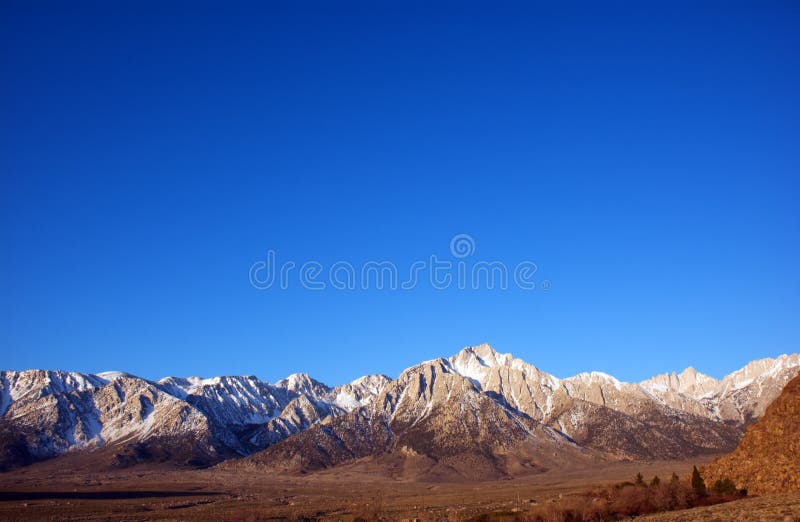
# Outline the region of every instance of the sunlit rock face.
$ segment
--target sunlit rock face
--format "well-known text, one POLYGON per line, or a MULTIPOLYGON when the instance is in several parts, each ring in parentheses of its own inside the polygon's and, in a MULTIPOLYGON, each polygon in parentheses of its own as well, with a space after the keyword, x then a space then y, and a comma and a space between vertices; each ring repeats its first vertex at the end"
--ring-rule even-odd
POLYGON ((729 478, 734 481, 737 487, 747 489, 749 493, 764 494, 800 491, 800 410, 800 375, 787 384, 780 395, 767 407, 763 416, 754 424, 748 427, 745 435, 735 450, 730 454, 719 459, 704 469, 702 474, 710 487, 718 480, 729 478))
POLYGON ((718 381, 689 368, 680 373, 658 375, 640 383, 624 383, 605 373, 589 372, 561 380, 510 354, 500 354, 487 344, 465 348, 450 358, 435 359, 410 367, 393 380, 381 375, 369 375, 332 388, 300 372, 271 385, 253 376, 169 377, 154 382, 118 371, 94 375, 42 370, 0 372, 0 466, 9 467, 70 452, 119 448, 120 462, 135 463, 154 458, 203 465, 268 450, 252 462, 265 462, 265 455, 292 457, 291 466, 326 466, 369 455, 398 454, 443 462, 450 458, 456 468, 467 462, 488 473, 503 473, 508 469, 539 469, 556 459, 608 458, 665 459, 732 450, 747 425, 759 417, 800 369, 800 356, 795 354, 754 361, 718 381), (298 459, 292 449, 301 449, 309 456, 298 459))

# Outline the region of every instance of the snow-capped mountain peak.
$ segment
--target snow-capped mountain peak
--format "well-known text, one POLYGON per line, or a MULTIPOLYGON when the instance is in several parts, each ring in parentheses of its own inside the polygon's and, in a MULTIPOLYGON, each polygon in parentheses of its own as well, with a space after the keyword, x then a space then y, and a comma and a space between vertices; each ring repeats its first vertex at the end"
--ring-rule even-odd
POLYGON ((391 381, 390 378, 382 374, 370 374, 353 380, 349 385, 367 390, 376 394, 379 393, 381 388, 387 383, 391 381))
POLYGON ((706 396, 718 387, 719 381, 707 375, 701 373, 689 366, 677 375, 675 372, 658 375, 640 383, 642 387, 650 391, 663 393, 668 391, 685 394, 695 398, 700 398, 706 396))
POLYGON ((784 354, 774 358, 766 358, 755 360, 750 362, 740 369, 731 373, 724 378, 722 382, 727 382, 736 387, 740 386, 746 382, 750 382, 763 376, 773 375, 777 374, 786 369, 800 365, 800 354, 794 354, 790 355, 784 354))
POLYGON ((295 373, 275 383, 275 387, 285 389, 291 392, 308 396, 318 400, 328 394, 331 390, 327 385, 315 380, 305 373, 295 373))
POLYGON ((458 429, 490 436, 495 428, 485 431, 488 422, 498 422, 496 429, 525 436, 537 422, 576 441, 599 428, 610 430, 602 439, 590 439, 599 447, 632 455, 682 455, 681 444, 695 444, 691 440, 669 442, 697 429, 716 440, 713 447, 718 449, 748 423, 760 416, 785 383, 800 371, 800 355, 787 355, 754 361, 718 381, 690 367, 679 373, 666 373, 636 384, 626 383, 602 372, 584 372, 564 380, 557 378, 510 354, 501 354, 487 344, 464 348, 450 358, 438 358, 410 367, 393 380, 383 375, 367 375, 333 388, 299 372, 272 385, 253 376, 169 377, 154 382, 122 372, 104 372, 97 375, 45 370, 0 371, 0 427, 7 439, 35 459, 50 457, 73 449, 158 440, 172 456, 189 447, 204 462, 218 461, 223 454, 249 454, 321 424, 329 426, 341 417, 361 426, 375 414, 375 431, 385 434, 379 416, 422 438, 424 430, 452 430, 450 423, 468 422, 458 429), (626 426, 648 431, 646 436, 659 438, 658 448, 647 448, 612 431, 626 426), (688 422, 685 431, 659 434, 653 426, 671 426, 688 422))
POLYGON ((448 359, 448 361, 456 373, 469 378, 483 386, 492 370, 499 368, 512 368, 518 370, 526 370, 538 372, 536 368, 523 360, 515 358, 509 353, 501 354, 488 344, 483 344, 475 346, 467 347, 448 359))
POLYGON ((596 371, 590 372, 583 372, 567 379, 564 379, 563 382, 572 384, 577 383, 583 383, 588 384, 599 383, 608 384, 619 390, 625 384, 614 377, 604 372, 596 371))

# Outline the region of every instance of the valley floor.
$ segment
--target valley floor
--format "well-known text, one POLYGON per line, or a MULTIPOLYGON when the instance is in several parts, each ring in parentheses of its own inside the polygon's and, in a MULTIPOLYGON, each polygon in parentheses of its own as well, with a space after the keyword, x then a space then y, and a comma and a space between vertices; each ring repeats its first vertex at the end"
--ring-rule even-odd
MULTIPOLYGON (((674 472, 686 476, 693 465, 706 462, 612 463, 552 470, 541 474, 480 483, 424 482, 390 478, 366 462, 303 476, 276 475, 256 470, 246 471, 214 468, 206 470, 172 470, 141 468, 109 472, 85 470, 75 471, 57 459, 0 475, 0 520, 270 520, 311 518, 326 520, 352 520, 356 518, 395 520, 414 518, 425 520, 461 520, 482 513, 526 508, 595 486, 631 480, 638 471, 648 478, 653 476, 668 477, 674 472)), ((707 514, 710 520, 760 520, 761 512, 769 520, 800 520, 800 495, 776 499, 768 497, 748 499, 710 508, 659 515, 651 520, 696 520, 699 513, 707 514), (750 517, 741 513, 760 513, 750 517)))

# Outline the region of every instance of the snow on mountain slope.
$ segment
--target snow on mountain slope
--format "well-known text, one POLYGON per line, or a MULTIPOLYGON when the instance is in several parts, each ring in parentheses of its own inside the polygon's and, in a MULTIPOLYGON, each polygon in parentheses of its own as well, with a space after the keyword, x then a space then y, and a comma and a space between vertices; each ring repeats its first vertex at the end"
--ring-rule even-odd
POLYGON ((778 395, 785 384, 800 371, 800 355, 796 354, 758 360, 718 380, 689 368, 678 374, 663 374, 639 383, 626 383, 601 372, 582 373, 566 379, 559 379, 509 354, 499 354, 490 346, 485 344, 465 348, 449 359, 455 371, 471 379, 484 391, 498 394, 514 407, 536 419, 546 421, 559 403, 567 399, 579 399, 629 414, 639 412, 641 405, 653 401, 669 408, 714 420, 741 422, 749 422, 761 415, 768 404, 778 395))
POLYGON ((14 371, 4 372, 4 381, 8 382, 11 400, 15 401, 26 398, 29 394, 34 393, 40 396, 76 391, 83 391, 93 389, 105 385, 108 381, 98 376, 60 371, 31 370, 20 372, 14 371))
MULTIPOLYGON (((443 455, 458 448, 488 455, 511 441, 571 440, 582 447, 623 458, 670 458, 727 448, 748 423, 759 417, 788 381, 800 371, 800 356, 795 354, 754 361, 718 381, 689 368, 678 374, 663 374, 639 383, 624 383, 605 373, 588 372, 561 380, 510 354, 500 354, 488 345, 468 347, 449 358, 434 359, 407 369, 396 380, 373 374, 333 388, 298 372, 272 385, 253 376, 169 377, 153 382, 122 372, 105 372, 97 375, 39 370, 0 372, 0 445, 41 459, 71 450, 133 444, 132 456, 123 452, 125 462, 155 455, 166 459, 187 447, 197 449, 181 457, 188 462, 207 462, 234 455, 246 455, 315 428, 309 436, 341 457, 396 448, 398 443, 419 454, 443 455), (351 450, 325 437, 343 437, 347 427, 370 425, 368 431, 350 436, 351 450), (172 450, 157 452, 156 443, 168 445, 172 450)), ((317 462, 324 462, 324 452, 317 454, 317 462)))
POLYGON ((150 382, 134 377, 118 376, 110 381, 102 377, 75 373, 32 370, 21 372, 1 372, 2 381, 8 385, 11 401, 3 415, 3 426, 11 426, 22 438, 28 452, 35 458, 47 458, 70 450, 99 447, 110 441, 143 440, 154 434, 161 436, 188 435, 203 437, 207 431, 207 425, 201 413, 182 401, 162 392, 150 382))
POLYGON ((296 394, 316 399, 320 399, 328 396, 331 390, 327 385, 313 379, 307 373, 295 373, 275 383, 276 387, 285 389, 296 394))
POLYGON ((581 448, 556 431, 543 425, 482 391, 473 378, 467 377, 456 371, 449 359, 434 359, 407 369, 396 379, 385 385, 380 393, 367 407, 333 418, 329 424, 319 424, 273 445, 238 464, 242 466, 263 465, 278 469, 305 470, 332 466, 359 458, 385 459, 393 469, 421 469, 425 476, 457 476, 469 478, 505 476, 517 470, 535 470, 553 466, 554 462, 575 461, 591 458, 591 453, 581 448))
POLYGON ((752 361, 739 370, 735 371, 723 378, 722 382, 727 385, 731 385, 736 388, 740 388, 754 380, 764 380, 782 373, 784 370, 796 368, 800 365, 800 354, 796 354, 788 355, 784 354, 774 358, 766 358, 752 361))
POLYGON ((739 435, 738 429, 712 422, 705 406, 696 401, 684 403, 685 408, 672 407, 648 389, 636 384, 625 383, 601 372, 582 373, 566 379, 559 379, 507 354, 500 355, 487 345, 466 348, 451 358, 453 369, 470 378, 484 393, 492 395, 517 410, 561 432, 586 446, 605 451, 624 458, 677 458, 715 449, 726 449, 732 446, 739 435), (632 430, 640 436, 633 438, 625 430, 632 430), (707 449, 705 439, 714 442, 707 449))
POLYGON ((170 378, 159 381, 164 390, 180 391, 175 396, 184 400, 197 408, 213 421, 221 425, 243 425, 264 423, 276 415, 290 399, 285 390, 279 389, 259 380, 253 376, 224 376, 211 379, 196 379, 182 380, 170 378))
POLYGON ((380 394, 383 389, 392 380, 384 375, 379 375, 375 374, 362 377, 347 384, 338 386, 332 389, 328 395, 332 403, 346 411, 350 411, 364 406, 374 397, 380 394))
MULTIPOLYGON (((273 386, 252 376, 224 376, 207 379, 170 377, 154 382, 122 372, 106 372, 96 375, 57 371, 30 370, 21 372, 0 372, 0 427, 3 435, 1 443, 23 448, 34 459, 48 458, 71 450, 103 447, 110 444, 127 445, 158 443, 175 446, 183 459, 199 462, 196 455, 180 450, 179 446, 195 448, 202 461, 219 459, 227 455, 248 453, 261 448, 252 444, 260 439, 252 436, 254 429, 262 432, 261 441, 272 443, 330 417, 358 407, 375 394, 388 379, 382 376, 367 376, 346 385, 332 389, 304 375, 295 375, 273 386), (262 434, 271 427, 275 428, 274 433, 262 434)), ((138 448, 134 454, 153 452, 153 448, 138 448)))
POLYGON ((778 396, 787 382, 800 372, 800 355, 794 354, 756 360, 718 380, 700 373, 690 367, 679 374, 663 374, 642 382, 640 386, 669 406, 717 420, 740 422, 750 422, 762 415, 767 405, 778 396))
POLYGON ((499 447, 505 447, 526 439, 552 439, 560 442, 567 442, 564 438, 493 395, 484 393, 474 380, 461 374, 448 359, 437 359, 407 369, 394 381, 386 386, 374 402, 374 411, 387 420, 391 430, 407 447, 419 453, 441 455, 452 455, 470 450, 478 450, 487 455, 499 447))
POLYGON ((689 367, 679 374, 673 373, 659 375, 641 383, 642 387, 657 393, 663 393, 670 391, 683 394, 698 399, 706 397, 713 393, 719 385, 719 381, 709 376, 698 372, 693 367, 689 367))

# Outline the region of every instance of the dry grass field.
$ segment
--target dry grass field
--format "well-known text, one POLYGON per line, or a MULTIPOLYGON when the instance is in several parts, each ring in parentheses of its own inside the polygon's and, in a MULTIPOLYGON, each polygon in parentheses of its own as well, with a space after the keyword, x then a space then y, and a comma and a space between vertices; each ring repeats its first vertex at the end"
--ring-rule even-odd
POLYGON ((651 515, 636 519, 649 522, 687 522, 700 521, 727 522, 731 521, 744 522, 800 522, 800 492, 791 494, 773 495, 749 498, 718 505, 651 515))
MULTIPOLYGON (((632 479, 638 471, 648 478, 656 474, 666 478, 673 472, 686 476, 693 465, 701 462, 612 463, 566 468, 511 479, 482 482, 424 482, 390 478, 367 461, 308 475, 278 475, 255 471, 241 471, 214 468, 205 470, 174 470, 144 467, 112 471, 96 471, 71 465, 68 460, 57 459, 0 475, 0 520, 299 520, 306 519, 329 520, 382 519, 461 520, 487 513, 511 512, 522 515, 528 510, 590 488, 632 479)), ((796 514, 798 502, 796 498, 783 509, 778 502, 765 499, 749 499, 711 508, 707 512, 754 508, 782 516, 796 514)), ((666 520, 694 520, 690 518, 662 518, 666 520)), ((672 517, 691 516, 675 512, 672 517)))

